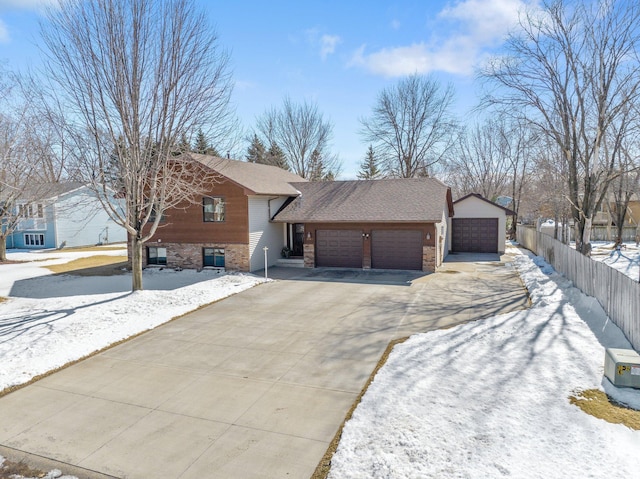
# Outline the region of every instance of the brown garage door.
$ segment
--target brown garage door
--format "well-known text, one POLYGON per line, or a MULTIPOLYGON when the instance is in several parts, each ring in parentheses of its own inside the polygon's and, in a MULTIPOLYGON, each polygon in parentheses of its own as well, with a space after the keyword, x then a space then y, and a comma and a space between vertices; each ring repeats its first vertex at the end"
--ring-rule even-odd
POLYGON ((422 270, 422 249, 423 244, 421 231, 413 230, 373 230, 371 236, 372 260, 372 268, 385 269, 422 270))
POLYGON ((454 218, 452 221, 452 252, 458 252, 498 253, 498 218, 454 218))
POLYGON ((319 267, 333 267, 362 268, 363 244, 362 231, 354 230, 318 230, 316 241, 316 265, 319 267))

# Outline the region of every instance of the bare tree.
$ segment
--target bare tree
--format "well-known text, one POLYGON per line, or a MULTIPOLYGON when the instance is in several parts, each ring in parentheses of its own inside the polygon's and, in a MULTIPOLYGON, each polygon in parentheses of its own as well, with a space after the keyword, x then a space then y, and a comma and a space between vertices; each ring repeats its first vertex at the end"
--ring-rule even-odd
POLYGON ((639 191, 640 181, 640 138, 635 114, 623 117, 622 122, 616 125, 604 144, 605 152, 609 150, 610 143, 621 142, 620 147, 613 148, 617 167, 614 179, 612 180, 606 200, 607 208, 616 228, 616 238, 620 240, 623 238, 623 232, 628 209, 632 196, 639 191))
POLYGON ((570 204, 567 200, 568 195, 567 164, 561 151, 556 142, 547 136, 542 134, 534 144, 532 166, 528 180, 523 188, 526 193, 522 198, 519 213, 526 211, 529 220, 534 220, 551 217, 554 221, 554 237, 566 243, 569 241, 569 220, 571 216, 570 204))
POLYGON ((186 132, 215 130, 219 135, 235 124, 228 105, 232 87, 227 54, 220 49, 216 35, 203 13, 195 7, 193 0, 61 0, 57 6, 49 9, 41 29, 46 51, 46 73, 60 94, 73 132, 85 179, 91 182, 113 220, 124 227, 129 234, 132 263, 132 290, 142 290, 142 245, 153 236, 165 211, 195 200, 207 183, 197 164, 186 158, 176 158, 172 154, 186 132), (120 201, 113 200, 114 192, 120 201))
POLYGON ((449 177, 456 191, 457 195, 462 196, 471 193, 478 193, 490 200, 505 192, 508 183, 509 161, 507 154, 505 141, 507 137, 504 123, 497 120, 487 119, 482 123, 476 124, 472 129, 460 131, 455 147, 451 151, 451 157, 448 163, 449 177))
POLYGON ((6 74, 4 88, 0 97, 1 106, 0 123, 0 261, 6 261, 6 241, 24 221, 29 222, 42 211, 35 205, 46 196, 40 152, 41 144, 36 143, 35 136, 37 117, 33 114, 32 103, 20 94, 18 82, 12 74, 6 74))
POLYGON ((511 219, 509 234, 515 238, 516 227, 519 217, 520 208, 524 192, 531 179, 531 168, 538 151, 536 147, 539 137, 538 133, 532 129, 529 123, 516 120, 504 124, 504 128, 500 129, 502 151, 507 160, 508 182, 509 195, 511 199, 510 209, 516 214, 511 219))
POLYGON ((452 85, 443 86, 432 76, 421 76, 416 74, 402 79, 395 85, 382 91, 379 95, 371 116, 360 120, 362 126, 361 135, 365 141, 371 143, 380 157, 383 167, 390 176, 403 177, 412 177, 429 174, 430 168, 439 162, 452 144, 455 137, 456 124, 451 114, 454 92, 452 85))
POLYGON ((295 103, 289 97, 285 97, 280 108, 271 108, 257 119, 257 129, 264 139, 263 143, 271 146, 270 150, 275 145, 282 151, 289 169, 300 176, 309 179, 317 176, 316 159, 321 156, 325 174, 336 177, 341 169, 341 163, 337 155, 330 152, 330 144, 333 133, 333 126, 331 122, 324 119, 316 104, 307 102, 295 103))
POLYGON ((614 177, 615 163, 612 150, 605 156, 603 149, 603 143, 612 124, 629 110, 628 105, 637 102, 640 91, 640 66, 637 55, 640 26, 640 4, 636 2, 617 2, 613 0, 602 0, 584 3, 557 0, 544 3, 542 10, 524 14, 521 18, 519 31, 509 37, 506 48, 506 55, 492 59, 480 75, 498 88, 484 99, 487 104, 500 104, 514 110, 523 111, 534 124, 557 144, 567 165, 568 198, 575 227, 577 250, 586 255, 591 254, 590 235, 593 216, 606 196, 607 188, 614 177))

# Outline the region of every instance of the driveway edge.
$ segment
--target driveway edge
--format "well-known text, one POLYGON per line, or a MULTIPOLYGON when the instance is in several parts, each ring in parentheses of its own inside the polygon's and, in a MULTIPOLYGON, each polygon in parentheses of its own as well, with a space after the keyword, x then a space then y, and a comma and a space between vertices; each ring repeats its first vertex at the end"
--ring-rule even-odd
POLYGON ((120 479, 115 476, 109 475, 45 457, 9 447, 0 445, 0 455, 9 460, 15 462, 21 462, 33 468, 46 472, 57 469, 63 472, 63 474, 75 476, 79 479, 120 479))

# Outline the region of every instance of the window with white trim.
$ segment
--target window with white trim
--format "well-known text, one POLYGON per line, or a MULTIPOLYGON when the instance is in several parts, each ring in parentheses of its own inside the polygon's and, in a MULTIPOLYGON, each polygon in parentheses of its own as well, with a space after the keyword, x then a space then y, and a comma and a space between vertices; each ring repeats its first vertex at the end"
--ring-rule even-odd
POLYGON ((44 246, 44 234, 26 233, 24 235, 24 240, 25 246, 44 246))
POLYGON ((26 218, 39 219, 44 218, 44 205, 41 203, 34 204, 28 203, 30 204, 18 204, 18 211, 20 217, 26 218))

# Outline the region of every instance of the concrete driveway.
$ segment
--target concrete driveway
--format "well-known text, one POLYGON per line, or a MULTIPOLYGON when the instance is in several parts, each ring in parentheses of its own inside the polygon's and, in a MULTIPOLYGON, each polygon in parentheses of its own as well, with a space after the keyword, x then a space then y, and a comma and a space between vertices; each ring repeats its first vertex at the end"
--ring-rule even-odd
POLYGON ((425 276, 417 273, 338 270, 271 269, 270 276, 279 280, 256 287, 185 316, 8 395, 0 399, 0 453, 16 461, 23 457, 44 467, 52 465, 80 477, 173 478, 309 478, 348 411, 391 339, 527 307, 528 296, 507 257, 452 255, 439 273, 425 276))

